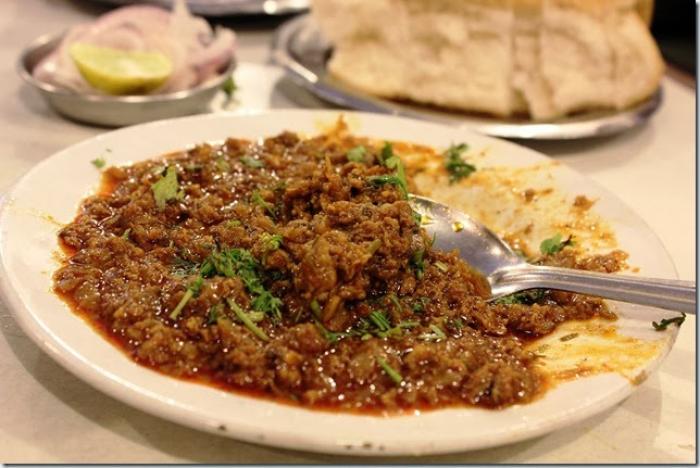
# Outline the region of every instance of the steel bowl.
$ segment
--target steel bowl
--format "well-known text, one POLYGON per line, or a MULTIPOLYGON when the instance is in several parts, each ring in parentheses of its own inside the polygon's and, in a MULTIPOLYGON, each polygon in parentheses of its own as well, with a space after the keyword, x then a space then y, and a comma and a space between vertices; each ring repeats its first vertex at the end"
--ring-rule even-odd
POLYGON ((118 96, 91 94, 83 94, 61 88, 35 79, 32 74, 34 67, 60 44, 63 34, 41 36, 29 45, 20 56, 18 63, 19 73, 23 80, 36 89, 57 112, 66 117, 77 121, 111 127, 117 127, 174 117, 206 112, 211 101, 235 68, 235 60, 232 60, 227 69, 218 76, 209 80, 198 87, 166 94, 118 96))

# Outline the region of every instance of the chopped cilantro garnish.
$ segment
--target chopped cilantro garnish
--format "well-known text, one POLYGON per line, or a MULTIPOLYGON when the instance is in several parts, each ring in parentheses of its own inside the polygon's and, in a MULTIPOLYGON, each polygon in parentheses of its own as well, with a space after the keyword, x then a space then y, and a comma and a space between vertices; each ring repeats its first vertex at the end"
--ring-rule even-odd
POLYGON ((386 142, 380 153, 379 162, 383 165, 390 169, 395 169, 395 173, 390 175, 371 176, 367 179, 370 184, 376 186, 380 186, 389 184, 396 185, 401 192, 404 198, 408 198, 408 185, 403 164, 398 156, 394 155, 392 146, 390 143, 386 142))
POLYGON ((570 236, 564 241, 562 235, 558 233, 554 236, 541 242, 540 246, 540 250, 542 254, 547 255, 555 254, 565 248, 565 247, 574 245, 573 238, 570 236))
POLYGON ((562 342, 564 342, 572 340, 578 337, 580 335, 577 333, 572 333, 561 337, 558 339, 562 342))
POLYGON ((261 195, 257 190, 252 193, 250 202, 264 209, 270 216, 274 221, 276 218, 276 211, 274 205, 264 200, 261 195))
POLYGON ((123 233, 121 237, 123 239, 128 241, 130 238, 131 228, 127 228, 123 233))
POLYGON ((275 320, 279 320, 281 317, 281 313, 280 309, 282 305, 282 301, 267 290, 262 290, 253 300, 251 303, 251 307, 256 311, 263 313, 270 314, 275 320))
POLYGON ((251 168, 261 168, 265 166, 265 163, 261 160, 248 156, 244 156, 240 158, 241 163, 251 168))
POLYGON ((379 163, 383 165, 385 165, 387 160, 393 157, 394 155, 393 149, 393 145, 389 142, 385 142, 384 145, 381 150, 379 156, 379 163))
POLYGON ((445 159, 445 167, 449 175, 449 179, 450 183, 454 183, 470 175, 477 170, 475 166, 464 161, 462 155, 468 148, 468 145, 463 143, 458 145, 453 145, 444 153, 445 159))
POLYGON ((537 303, 546 296, 546 289, 533 289, 508 295, 492 301, 496 304, 509 305, 518 304, 531 305, 537 303))
POLYGON ((175 257, 174 260, 173 272, 176 276, 183 277, 196 274, 199 267, 198 264, 180 257, 175 257))
POLYGON ((388 295, 389 299, 396 308, 397 312, 401 312, 403 308, 396 294, 392 293, 388 295))
POLYGON ((463 320, 459 317, 458 317, 454 319, 449 323, 453 326, 453 328, 457 330, 460 330, 465 327, 464 326, 463 320))
POLYGON ((382 357, 378 355, 377 360, 378 363, 390 379, 397 385, 401 385, 403 381, 403 378, 400 373, 396 370, 382 357))
POLYGON ((101 169, 105 167, 106 165, 106 161, 104 157, 99 157, 95 159, 90 162, 98 169, 101 169))
POLYGON ((365 147, 360 145, 349 150, 346 155, 348 160, 352 162, 364 162, 367 151, 365 147))
POLYGON ((379 331, 383 332, 387 331, 391 328, 391 324, 389 320, 386 316, 383 311, 377 310, 370 313, 368 317, 371 322, 376 326, 379 331))
POLYGON ((423 313, 426 305, 430 302, 430 298, 423 296, 421 298, 420 296, 412 306, 412 311, 419 314, 423 313))
POLYGON ((320 320, 315 317, 313 319, 315 324, 325 339, 329 342, 334 343, 340 340, 349 336, 347 333, 341 332, 334 332, 329 330, 322 324, 320 320))
POLYGON ((439 261, 435 261, 434 264, 439 270, 443 272, 443 273, 448 271, 449 270, 449 266, 443 262, 439 261))
POLYGON ((407 197, 407 191, 405 183, 398 175, 379 175, 377 176, 372 176, 367 179, 370 184, 374 186, 390 185, 394 185, 398 187, 404 197, 407 197))
POLYGON ((197 296, 201 289, 203 282, 203 278, 200 276, 190 284, 187 289, 185 293, 179 302, 170 314, 169 317, 172 320, 176 320, 186 305, 192 298, 197 296))
POLYGON ((434 341, 442 340, 447 338, 447 336, 441 328, 434 324, 430 324, 429 327, 432 331, 432 333, 424 333, 420 335, 420 338, 425 340, 434 341))
POLYGON ((184 196, 184 192, 179 187, 177 175, 177 170, 175 166, 168 166, 163 176, 156 182, 151 187, 157 207, 161 210, 165 208, 167 201, 175 199, 180 199, 184 196))
POLYGON ((230 219, 225 222, 225 226, 229 228, 241 226, 241 221, 236 219, 230 219))
POLYGON ((396 170, 396 176, 399 180, 400 184, 399 187, 406 199, 408 195, 408 185, 405 173, 405 169, 403 164, 401 160, 398 156, 394 155, 385 161, 385 164, 388 168, 396 170))
POLYGON ((384 312, 380 310, 372 311, 366 318, 361 319, 346 333, 350 336, 359 336, 363 340, 376 336, 383 339, 385 338, 401 336, 403 329, 413 328, 420 324, 415 321, 400 321, 396 326, 392 326, 391 322, 384 312))
POLYGON ((224 172, 228 172, 232 169, 230 165, 226 158, 222 155, 218 157, 217 157, 215 161, 216 166, 219 171, 224 172))
POLYGON ((209 310, 206 324, 211 325, 216 323, 220 315, 220 310, 222 306, 221 304, 217 304, 217 305, 211 307, 209 310))
POLYGON ((232 75, 230 75, 224 82, 221 89, 226 95, 228 100, 232 99, 235 92, 238 88, 237 84, 236 84, 232 75))
POLYGON ((257 261, 248 250, 235 248, 230 250, 212 252, 202 265, 199 273, 204 277, 216 275, 231 277, 239 277, 243 283, 247 291, 252 297, 251 305, 253 309, 271 316, 275 320, 280 320, 282 301, 265 289, 262 281, 261 268, 257 261))
POLYGON ((656 331, 662 331, 667 329, 670 324, 676 324, 679 328, 683 322, 684 323, 686 316, 685 312, 681 312, 681 316, 670 318, 664 318, 658 323, 655 321, 651 323, 656 331))
POLYGON ((227 301, 228 305, 241 322, 256 336, 260 339, 264 341, 269 341, 269 338, 265 332, 254 323, 249 314, 244 311, 234 300, 228 298, 227 301))
POLYGON ((310 308, 314 316, 320 318, 321 316, 321 309, 319 304, 317 300, 313 299, 310 304, 310 308))
POLYGON ((415 274, 417 279, 421 279, 424 275, 425 269, 424 256, 425 252, 422 248, 414 252, 410 260, 411 267, 415 270, 415 274))
POLYGON ((423 215, 420 213, 414 210, 412 213, 413 218, 415 223, 418 227, 420 227, 422 223, 421 223, 423 215))
POLYGON ((261 240, 263 244, 265 253, 270 252, 279 249, 282 244, 283 240, 282 236, 278 234, 273 234, 265 233, 261 236, 261 240))

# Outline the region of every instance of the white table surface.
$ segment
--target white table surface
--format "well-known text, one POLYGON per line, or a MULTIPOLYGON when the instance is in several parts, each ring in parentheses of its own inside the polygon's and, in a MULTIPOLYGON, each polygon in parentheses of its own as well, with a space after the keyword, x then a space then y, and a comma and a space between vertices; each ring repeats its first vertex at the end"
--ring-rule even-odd
MULTIPOLYGON (((204 462, 215 463, 302 463, 364 461, 471 463, 502 462, 648 462, 687 463, 695 461, 696 385, 696 318, 688 317, 674 348, 660 369, 619 406, 581 423, 540 438, 495 449, 420 459, 348 459, 256 446, 186 428, 143 413, 101 393, 62 369, 34 345, 16 325, 7 307, 0 303, 0 462, 60 462, 135 463, 204 462)), ((676 264, 681 279, 695 280, 695 205, 695 92, 667 78, 663 107, 648 125, 616 137, 579 142, 542 142, 528 145, 564 162, 616 193, 656 231, 676 264)), ((52 112, 34 91, 22 84, 14 68, 20 49, 39 34, 61 30, 104 11, 103 7, 88 1, 48 0, 1 0, 0 9, 0 80, 4 90, 0 108, 0 193, 30 167, 60 149, 104 131, 64 120, 52 112)), ((237 108, 315 107, 324 105, 282 79, 278 70, 253 65, 267 63, 272 22, 258 20, 251 25, 239 20, 233 24, 239 31, 239 59, 244 62, 237 77, 241 88, 237 108)))

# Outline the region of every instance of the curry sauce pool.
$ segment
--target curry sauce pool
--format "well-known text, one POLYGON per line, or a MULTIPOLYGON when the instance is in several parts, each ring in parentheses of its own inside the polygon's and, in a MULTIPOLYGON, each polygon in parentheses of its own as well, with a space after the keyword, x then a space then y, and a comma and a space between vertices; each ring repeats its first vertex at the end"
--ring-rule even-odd
MULTIPOLYGON (((489 293, 486 281, 453 253, 437 251, 405 198, 414 186, 401 161, 401 146, 354 137, 342 129, 307 139, 288 132, 256 142, 230 139, 221 145, 201 145, 191 150, 124 167, 111 167, 104 172, 104 190, 85 200, 76 219, 58 234, 69 256, 54 276, 55 291, 137 362, 175 377, 211 383, 223 388, 317 408, 375 411, 466 405, 501 407, 532 400, 546 387, 536 354, 526 348, 529 341, 549 333, 566 320, 615 319, 600 300, 567 293, 542 291, 494 304, 484 302, 489 293)), ((563 262, 571 253, 564 249, 540 259, 544 262, 563 262)), ((451 161, 467 178, 471 169, 460 165, 458 156, 451 161)))

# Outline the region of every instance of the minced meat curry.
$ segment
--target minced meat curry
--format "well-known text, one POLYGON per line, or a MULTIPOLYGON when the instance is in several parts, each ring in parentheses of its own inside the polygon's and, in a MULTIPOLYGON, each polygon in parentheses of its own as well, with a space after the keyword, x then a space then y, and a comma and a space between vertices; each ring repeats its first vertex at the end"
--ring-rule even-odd
MULTIPOLYGON (((59 233, 69 256, 54 276, 56 291, 139 363, 173 376, 210 383, 227 389, 313 407, 368 411, 467 405, 501 407, 531 400, 544 386, 536 355, 524 349, 527 340, 549 333, 562 321, 600 316, 614 319, 600 300, 562 292, 531 291, 488 304, 488 282, 454 253, 435 250, 406 197, 413 185, 392 145, 337 132, 305 139, 288 132, 256 143, 232 138, 220 145, 204 145, 160 159, 104 170, 104 191, 85 200, 76 219, 59 233)), ((545 254, 539 261, 577 266, 563 241, 558 251, 545 254)), ((459 170, 450 175, 462 178, 474 169, 451 154, 449 162, 459 170)), ((596 268, 604 263, 590 262, 583 267, 596 268)))

